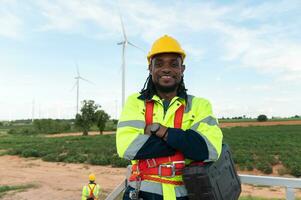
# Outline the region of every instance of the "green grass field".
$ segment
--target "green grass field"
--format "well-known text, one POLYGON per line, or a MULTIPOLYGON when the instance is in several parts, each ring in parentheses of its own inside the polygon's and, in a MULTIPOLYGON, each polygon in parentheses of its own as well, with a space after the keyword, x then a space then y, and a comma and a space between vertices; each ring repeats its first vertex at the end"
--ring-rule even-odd
MULTIPOLYGON (((272 173, 272 166, 280 163, 284 165, 285 171, 280 172, 291 174, 297 177, 301 176, 301 125, 295 125, 283 126, 243 127, 223 128, 224 138, 224 142, 229 144, 232 150, 234 159, 237 165, 240 169, 249 170, 257 169, 267 174, 272 173)), ((115 141, 115 135, 101 135, 85 137, 81 136, 72 136, 56 138, 47 138, 43 136, 0 135, 0 147, 2 154, 19 155, 25 157, 39 157, 46 161, 77 163, 88 163, 98 165, 126 166, 129 162, 119 158, 116 152, 115 141)))
POLYGON ((4 196, 7 192, 12 191, 16 191, 20 192, 30 188, 38 187, 37 186, 32 184, 28 184, 26 185, 20 185, 12 186, 0 185, 0 198, 4 196))
POLYGON ((272 166, 280 163, 284 165, 287 170, 282 173, 288 173, 297 177, 301 176, 301 125, 295 125, 285 126, 273 126, 251 127, 242 127, 224 128, 223 131, 225 143, 229 144, 233 152, 233 156, 236 163, 241 169, 251 170, 255 168, 263 172, 268 174, 272 172, 272 166))
MULTIPOLYGON (((257 122, 257 119, 243 118, 245 119, 219 119, 219 123, 235 122, 257 122)), ((301 118, 276 118, 272 119, 268 119, 268 121, 294 121, 301 120, 301 118)))
POLYGON ((14 155, 19 155, 23 157, 41 157, 45 161, 65 162, 70 163, 88 163, 96 165, 126 166, 129 162, 121 159, 117 156, 115 144, 115 135, 100 135, 87 137, 81 136, 74 136, 55 138, 48 138, 41 136, 32 136, 10 135, 0 137, 0 149, 5 149, 7 154, 14 155))

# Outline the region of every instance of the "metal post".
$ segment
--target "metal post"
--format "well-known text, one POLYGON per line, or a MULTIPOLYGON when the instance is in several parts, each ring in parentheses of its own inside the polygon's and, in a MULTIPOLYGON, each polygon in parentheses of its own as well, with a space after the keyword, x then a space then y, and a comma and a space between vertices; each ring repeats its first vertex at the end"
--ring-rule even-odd
POLYGON ((286 200, 294 200, 295 199, 294 188, 288 187, 286 187, 286 200))

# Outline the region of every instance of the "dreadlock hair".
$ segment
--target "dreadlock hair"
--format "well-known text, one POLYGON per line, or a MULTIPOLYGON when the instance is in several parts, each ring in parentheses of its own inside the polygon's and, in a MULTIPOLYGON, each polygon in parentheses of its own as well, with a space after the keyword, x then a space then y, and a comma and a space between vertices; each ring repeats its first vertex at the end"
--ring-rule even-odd
MULTIPOLYGON (((155 86, 152 80, 152 76, 150 73, 146 80, 142 89, 140 92, 140 94, 146 97, 146 99, 150 99, 154 96, 153 95, 157 93, 155 86)), ((186 94, 187 88, 186 90, 183 77, 183 75, 179 84, 179 86, 177 90, 177 94, 184 94, 185 98, 186 101, 187 99, 187 92, 186 94)))

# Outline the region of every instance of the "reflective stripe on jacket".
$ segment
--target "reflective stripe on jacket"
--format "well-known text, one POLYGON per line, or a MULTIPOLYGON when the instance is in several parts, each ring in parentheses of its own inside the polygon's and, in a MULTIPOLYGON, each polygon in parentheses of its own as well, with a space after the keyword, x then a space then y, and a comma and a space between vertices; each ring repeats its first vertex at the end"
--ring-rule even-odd
MULTIPOLYGON (((221 152, 222 140, 222 133, 218 125, 218 121, 213 115, 211 105, 208 100, 188 95, 187 102, 183 98, 176 96, 170 101, 168 109, 165 114, 162 100, 156 94, 151 98, 154 102, 153 123, 157 122, 169 128, 167 142, 155 136, 144 135, 145 121, 145 101, 139 98, 140 94, 136 93, 128 97, 127 101, 123 109, 117 128, 116 143, 117 147, 117 151, 120 157, 130 160, 134 163, 139 159, 151 158, 172 155, 176 149, 181 151, 184 155, 188 164, 192 160, 198 160, 213 161, 217 160, 221 152), (182 104, 186 105, 182 123, 182 130, 174 129, 174 116, 175 112, 182 104)), ((151 181, 142 181, 140 191, 152 192, 161 195, 166 199, 170 200, 179 197, 187 196, 187 192, 184 186, 176 186, 168 184, 163 184, 151 181)), ((179 175, 172 178, 163 178, 165 179, 181 181, 183 176, 179 175)), ((135 182, 131 182, 130 185, 135 188, 135 182)))

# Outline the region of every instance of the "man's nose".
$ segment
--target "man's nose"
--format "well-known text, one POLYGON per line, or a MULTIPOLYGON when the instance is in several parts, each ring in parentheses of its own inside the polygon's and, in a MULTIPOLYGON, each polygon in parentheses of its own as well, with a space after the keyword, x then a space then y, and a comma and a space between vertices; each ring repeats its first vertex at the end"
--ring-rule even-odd
POLYGON ((170 66, 167 64, 165 64, 162 69, 162 72, 166 73, 170 73, 171 71, 170 66))

